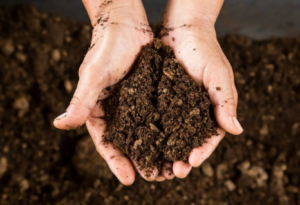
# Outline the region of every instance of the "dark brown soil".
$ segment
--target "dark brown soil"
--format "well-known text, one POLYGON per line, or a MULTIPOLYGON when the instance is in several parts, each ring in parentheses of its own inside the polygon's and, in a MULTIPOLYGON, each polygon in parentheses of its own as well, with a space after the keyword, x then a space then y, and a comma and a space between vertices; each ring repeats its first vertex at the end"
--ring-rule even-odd
POLYGON ((0 7, 0 181, 0 205, 34 205, 47 204, 66 205, 123 204, 140 205, 147 204, 166 205, 170 204, 195 205, 205 205, 209 204, 220 205, 232 204, 295 205, 300 204, 300 123, 299 119, 300 107, 300 38, 288 39, 271 39, 258 42, 242 36, 229 36, 219 40, 224 51, 233 66, 237 89, 239 94, 238 118, 246 131, 240 136, 226 136, 212 155, 201 167, 193 169, 188 177, 160 183, 155 182, 151 183, 146 182, 137 175, 136 181, 130 188, 121 185, 98 154, 85 128, 68 131, 59 131, 52 126, 52 120, 58 115, 64 112, 73 94, 78 78, 78 69, 82 60, 90 45, 91 26, 40 13, 31 8, 19 7, 12 8, 0 7))
POLYGON ((203 90, 188 76, 175 58, 171 48, 168 46, 162 46, 160 39, 154 39, 153 46, 149 45, 143 47, 141 54, 129 77, 117 84, 115 88, 108 99, 104 101, 107 125, 106 134, 104 138, 104 142, 112 142, 131 158, 136 161, 138 166, 142 169, 146 169, 156 167, 161 171, 163 163, 181 160, 187 163, 189 154, 193 148, 201 146, 205 142, 205 138, 209 138, 212 134, 217 135, 217 125, 212 119, 209 110, 213 110, 208 94, 205 90, 203 90))

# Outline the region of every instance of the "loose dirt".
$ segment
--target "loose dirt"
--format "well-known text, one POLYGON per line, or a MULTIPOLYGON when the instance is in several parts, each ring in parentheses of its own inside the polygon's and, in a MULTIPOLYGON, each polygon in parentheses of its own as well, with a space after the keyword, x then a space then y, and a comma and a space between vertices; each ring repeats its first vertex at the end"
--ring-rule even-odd
POLYGON ((300 103, 300 38, 282 39, 270 39, 263 41, 255 41, 246 37, 232 35, 218 40, 222 48, 232 65, 239 94, 238 117, 245 131, 241 136, 232 136, 227 134, 213 154, 201 167, 193 169, 186 179, 147 183, 137 175, 135 183, 129 187, 122 186, 114 176, 96 151, 92 141, 84 126, 78 129, 66 132, 55 129, 52 125, 52 120, 65 111, 74 92, 78 78, 78 69, 89 47, 92 30, 91 25, 70 21, 60 17, 42 13, 31 7, 0 7, 0 176, 0 205, 28 204, 33 205, 48 204, 65 205, 124 204, 139 205, 148 204, 165 205, 169 204, 200 205, 250 204, 295 205, 300 204, 300 139, 300 124, 299 119, 300 103))
POLYGON ((116 85, 109 98, 104 103, 107 125, 106 134, 104 138, 104 142, 113 142, 114 145, 120 148, 123 152, 136 161, 138 166, 142 169, 149 169, 156 167, 161 171, 163 163, 168 162, 180 161, 188 162, 188 157, 192 149, 200 146, 212 135, 217 135, 217 124, 212 120, 213 110, 207 91, 203 90, 188 76, 175 58, 171 48, 168 46, 162 46, 160 39, 154 39, 154 46, 148 45, 143 47, 139 60, 128 77, 120 83, 116 85))

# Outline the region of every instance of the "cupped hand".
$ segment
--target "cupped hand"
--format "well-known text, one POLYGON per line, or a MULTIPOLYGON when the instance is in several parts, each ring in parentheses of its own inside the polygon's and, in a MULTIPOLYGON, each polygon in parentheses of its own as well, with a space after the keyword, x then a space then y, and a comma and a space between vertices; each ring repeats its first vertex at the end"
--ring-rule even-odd
MULTIPOLYGON (((101 141, 106 127, 106 123, 101 117, 105 116, 100 101, 109 95, 109 91, 108 87, 113 85, 120 81, 128 72, 141 50, 142 46, 152 41, 153 35, 149 26, 145 12, 141 1, 132 0, 124 1, 120 0, 108 1, 101 1, 85 0, 84 3, 89 14, 93 27, 94 25, 93 35, 90 47, 79 70, 79 81, 74 95, 66 112, 53 121, 56 128, 68 130, 78 127, 86 123, 89 132, 99 153, 107 162, 111 170, 124 185, 129 185, 133 183, 135 179, 134 164, 124 154, 119 148, 114 149, 112 143, 105 144, 101 141)), ((138 170, 141 175, 147 180, 155 180, 162 181, 165 177, 158 177, 156 173, 147 177, 143 172, 138 170)))
POLYGON ((193 16, 200 16, 194 8, 183 5, 178 6, 179 2, 175 1, 171 1, 168 5, 164 17, 163 25, 164 27, 161 32, 163 44, 171 46, 178 61, 184 68, 187 74, 200 86, 204 87, 208 92, 213 105, 216 119, 219 126, 218 130, 219 136, 213 136, 205 143, 200 147, 194 148, 190 154, 188 164, 178 161, 173 164, 173 171, 176 177, 183 178, 187 176, 192 167, 196 167, 200 166, 202 162, 208 158, 225 135, 225 131, 235 135, 241 134, 243 130, 237 119, 237 115, 236 111, 238 100, 238 96, 234 81, 234 77, 231 65, 224 54, 219 44, 217 39, 213 21, 205 20, 199 20, 206 18, 186 18, 187 13, 180 13, 185 9, 190 12, 188 15, 193 16))

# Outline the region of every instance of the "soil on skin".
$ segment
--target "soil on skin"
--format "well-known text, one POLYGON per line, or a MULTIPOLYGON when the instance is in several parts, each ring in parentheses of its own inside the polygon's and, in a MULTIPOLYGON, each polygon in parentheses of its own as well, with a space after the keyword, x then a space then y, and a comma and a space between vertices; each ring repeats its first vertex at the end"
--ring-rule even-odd
POLYGON ((300 123, 299 119, 300 107, 300 38, 282 39, 270 39, 258 42, 244 36, 229 36, 219 40, 222 48, 232 65, 239 94, 238 117, 245 131, 241 136, 226 135, 213 154, 198 168, 194 168, 185 179, 176 179, 169 181, 148 183, 137 175, 135 183, 129 187, 122 186, 109 169, 107 165, 96 151, 92 141, 84 126, 78 129, 66 132, 55 129, 51 123, 54 118, 65 111, 75 90, 78 79, 78 69, 90 45, 92 29, 89 25, 42 13, 31 7, 0 7, 0 181, 0 205, 38 205, 42 204, 69 205, 93 205, 98 204, 113 205, 117 204, 144 205, 152 204, 161 205, 222 205, 229 204, 296 205, 300 204, 300 139, 300 123))
POLYGON ((188 163, 188 157, 192 149, 200 146, 205 142, 205 138, 209 138, 212 134, 217 135, 217 126, 210 116, 209 107, 213 111, 207 91, 203 90, 188 76, 175 58, 171 48, 168 46, 162 46, 160 39, 154 39, 154 43, 153 47, 149 44, 143 47, 140 57, 128 78, 118 83, 108 99, 104 100, 105 118, 107 123, 106 134, 104 138, 104 142, 111 142, 134 160, 141 169, 150 171, 153 167, 157 167, 158 171, 161 171, 163 163, 167 162, 182 161, 188 163))

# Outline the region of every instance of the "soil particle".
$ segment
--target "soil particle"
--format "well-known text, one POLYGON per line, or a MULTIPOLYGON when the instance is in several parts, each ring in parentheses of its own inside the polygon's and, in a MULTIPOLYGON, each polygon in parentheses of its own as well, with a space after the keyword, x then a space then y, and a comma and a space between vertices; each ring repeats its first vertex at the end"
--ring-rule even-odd
POLYGON ((172 173, 172 168, 170 167, 166 167, 165 170, 170 176, 172 173))
POLYGON ((20 62, 25 63, 27 59, 27 57, 24 53, 20 52, 18 52, 14 55, 16 55, 16 57, 20 62))
POLYGON ((57 62, 61 59, 61 52, 57 49, 56 49, 52 51, 52 59, 57 62))
POLYGON ((70 93, 73 91, 73 86, 70 80, 66 80, 64 83, 64 86, 67 92, 70 93))
POLYGON ((13 106, 15 109, 27 111, 30 105, 29 102, 26 97, 22 96, 24 97, 20 97, 15 100, 13 104, 13 106))
POLYGON ((287 192, 289 192, 295 194, 299 192, 299 188, 298 188, 294 186, 287 186, 287 189, 286 187, 287 192))
POLYGON ((261 167, 257 166, 254 166, 252 167, 248 170, 245 171, 244 174, 251 178, 252 178, 256 181, 256 185, 259 187, 261 187, 265 186, 268 178, 268 175, 265 170, 261 167))
POLYGON ((268 135, 269 131, 268 127, 265 123, 260 130, 260 135, 264 136, 267 135, 268 135))
POLYGON ((203 174, 209 177, 212 177, 214 175, 214 171, 210 163, 206 162, 204 162, 201 166, 201 167, 203 174))
POLYGON ((160 37, 167 36, 168 36, 170 31, 174 31, 174 28, 172 27, 166 27, 162 26, 161 29, 161 33, 160 37))
POLYGON ((95 45, 95 43, 93 43, 88 49, 88 51, 92 50, 95 45))
POLYGON ((7 56, 11 55, 14 51, 15 49, 12 41, 8 40, 4 45, 5 46, 1 46, 2 48, 3 53, 7 56))
POLYGON ((211 107, 211 103, 207 92, 196 85, 196 83, 187 76, 183 69, 175 58, 170 47, 162 45, 160 40, 154 38, 154 46, 146 45, 142 50, 141 55, 130 76, 116 86, 111 95, 104 103, 107 125, 106 134, 104 138, 104 142, 112 142, 131 158, 135 160, 141 169, 145 169, 156 167, 161 171, 163 163, 181 160, 187 163, 189 154, 193 148, 201 146, 204 142, 205 138, 209 138, 211 134, 217 134, 216 127, 216 123, 212 120, 210 111, 211 107))
POLYGON ((226 176, 226 175, 228 171, 228 164, 226 163, 221 163, 223 164, 219 164, 217 167, 216 171, 216 175, 218 180, 222 180, 227 177, 226 176))
POLYGON ((246 173, 247 171, 250 167, 250 162, 248 161, 246 161, 241 163, 237 166, 238 168, 242 173, 246 173))
POLYGON ((107 6, 112 3, 114 2, 111 0, 106 0, 108 1, 103 1, 105 2, 101 3, 100 7, 103 8, 107 6))
POLYGON ((0 180, 5 173, 6 173, 8 165, 8 162, 6 158, 5 157, 1 157, 0 160, 0 180))
POLYGON ((235 190, 236 189, 236 185, 230 180, 226 180, 224 184, 229 191, 231 192, 235 190))
POLYGON ((281 195, 285 195, 284 182, 284 172, 287 166, 277 165, 272 168, 271 182, 270 180, 271 187, 271 191, 275 193, 276 194, 281 195))

